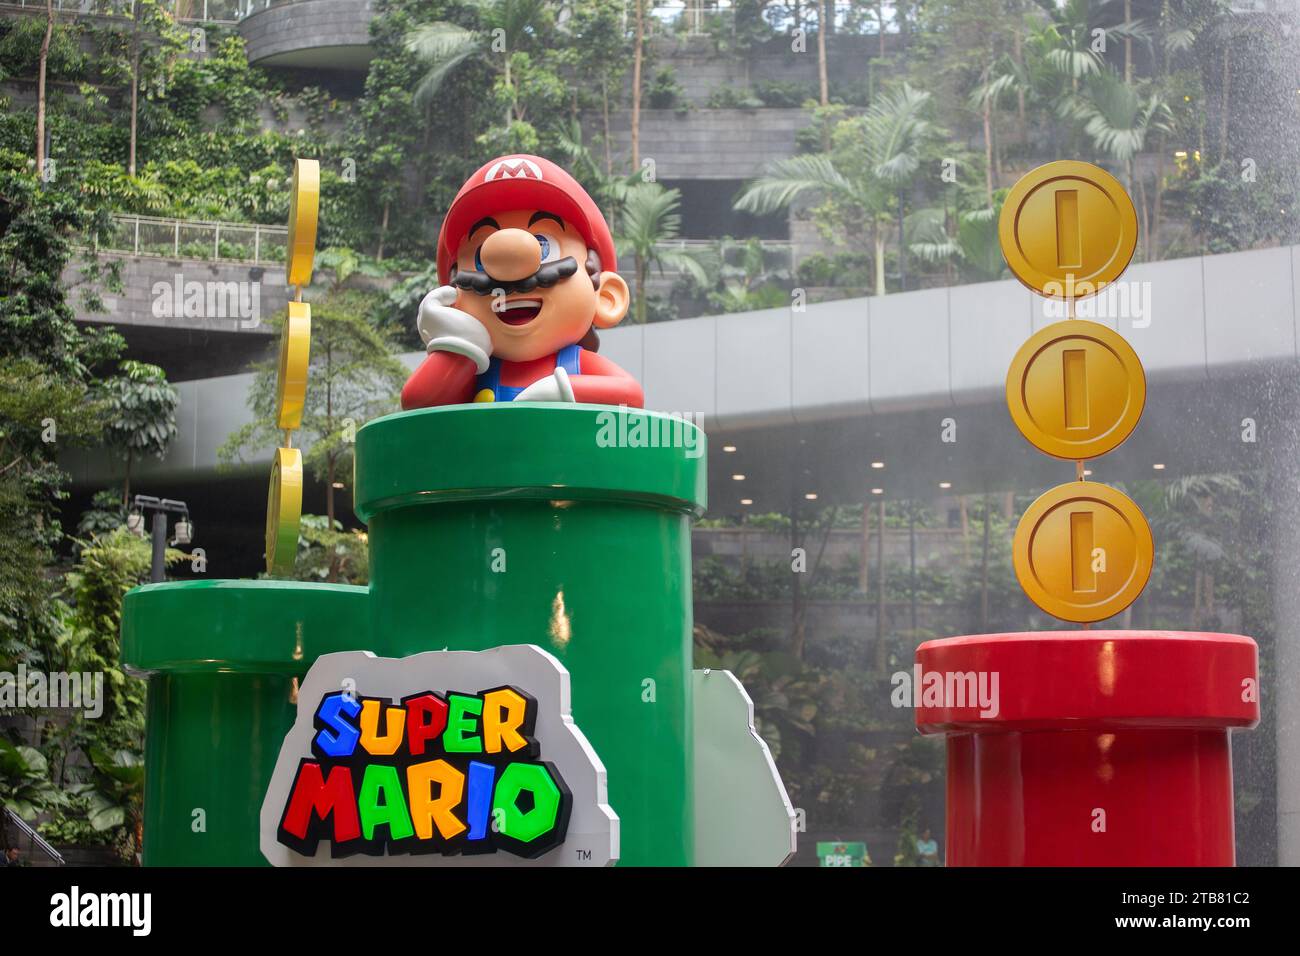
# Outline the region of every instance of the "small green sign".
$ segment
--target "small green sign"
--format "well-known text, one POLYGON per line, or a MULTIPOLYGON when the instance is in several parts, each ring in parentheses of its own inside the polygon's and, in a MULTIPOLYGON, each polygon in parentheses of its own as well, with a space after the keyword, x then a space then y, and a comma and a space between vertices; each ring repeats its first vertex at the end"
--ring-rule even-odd
POLYGON ((817 853, 820 867, 864 867, 872 865, 865 842, 817 842, 817 853))

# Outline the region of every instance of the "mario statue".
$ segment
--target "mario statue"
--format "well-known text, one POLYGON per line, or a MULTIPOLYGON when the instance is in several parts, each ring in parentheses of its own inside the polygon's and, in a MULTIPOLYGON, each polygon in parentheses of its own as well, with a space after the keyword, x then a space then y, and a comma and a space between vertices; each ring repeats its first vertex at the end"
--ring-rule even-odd
POLYGON ((486 163, 461 187, 443 222, 437 244, 438 287, 423 298, 416 325, 429 353, 401 390, 403 410, 468 402, 559 401, 643 407, 640 383, 612 361, 597 354, 596 328, 612 328, 626 316, 630 297, 627 283, 616 272, 615 250, 610 230, 595 202, 569 174, 545 158, 513 154, 486 163))

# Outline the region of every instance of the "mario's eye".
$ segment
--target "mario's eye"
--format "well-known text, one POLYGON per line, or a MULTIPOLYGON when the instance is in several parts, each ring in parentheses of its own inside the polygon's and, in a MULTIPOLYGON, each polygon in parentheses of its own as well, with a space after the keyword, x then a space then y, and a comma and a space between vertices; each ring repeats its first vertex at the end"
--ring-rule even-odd
POLYGON ((538 233, 533 235, 539 243, 541 251, 541 261, 544 263, 557 260, 560 256, 560 245, 557 239, 550 235, 543 233, 538 233))
POLYGON ((481 259, 481 251, 482 247, 481 245, 475 250, 474 257, 474 267, 477 272, 485 272, 481 259))

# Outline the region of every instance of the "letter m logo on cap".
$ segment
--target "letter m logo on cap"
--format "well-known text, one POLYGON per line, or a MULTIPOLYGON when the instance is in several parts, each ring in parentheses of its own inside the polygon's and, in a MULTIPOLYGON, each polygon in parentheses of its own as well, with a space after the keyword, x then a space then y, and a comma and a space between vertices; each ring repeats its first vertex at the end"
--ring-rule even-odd
POLYGON ((514 157, 502 159, 488 166, 484 176, 484 181, 489 182, 501 179, 526 179, 543 180, 542 171, 538 164, 529 159, 522 157, 514 157))

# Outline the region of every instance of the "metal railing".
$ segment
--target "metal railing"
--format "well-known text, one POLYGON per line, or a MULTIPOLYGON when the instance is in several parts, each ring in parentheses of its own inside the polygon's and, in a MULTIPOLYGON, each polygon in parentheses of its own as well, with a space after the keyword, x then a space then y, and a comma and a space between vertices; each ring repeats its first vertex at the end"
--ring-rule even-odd
POLYGON ((221 261, 271 265, 283 265, 288 232, 286 226, 174 219, 135 215, 117 215, 112 217, 112 226, 108 234, 100 236, 96 244, 97 251, 147 257, 196 259, 204 261, 221 261))
MULTIPOLYGON (((723 267, 743 268, 752 244, 757 243, 762 253, 762 273, 792 272, 794 268, 794 243, 788 240, 704 239, 678 239, 656 244, 658 249, 685 252, 714 253, 723 267)), ((664 275, 676 275, 681 271, 668 266, 664 268, 664 275)))
MULTIPOLYGON (((172 0, 164 6, 171 11, 174 19, 179 22, 200 22, 226 24, 233 24, 250 12, 251 0, 172 0)), ((90 16, 132 18, 134 11, 134 0, 54 0, 53 6, 56 14, 67 16, 83 15, 90 16)), ((46 0, 0 0, 0 9, 16 8, 36 14, 44 14, 47 8, 46 0)))
MULTIPOLYGON (((33 828, 29 825, 10 809, 6 807, 2 810, 9 824, 13 825, 29 839, 33 846, 39 849, 59 866, 65 865, 65 861, 61 854, 33 828)), ((1 853, 4 848, 0 848, 1 853)))
MULTIPOLYGON (((144 257, 190 259, 272 265, 284 265, 288 230, 285 226, 243 223, 177 219, 123 214, 113 216, 111 229, 96 242, 96 251, 144 257)), ((790 271, 794 266, 794 244, 787 240, 679 239, 658 244, 663 250, 713 252, 719 256, 723 265, 741 267, 751 244, 757 242, 762 251, 763 272, 790 271)))

